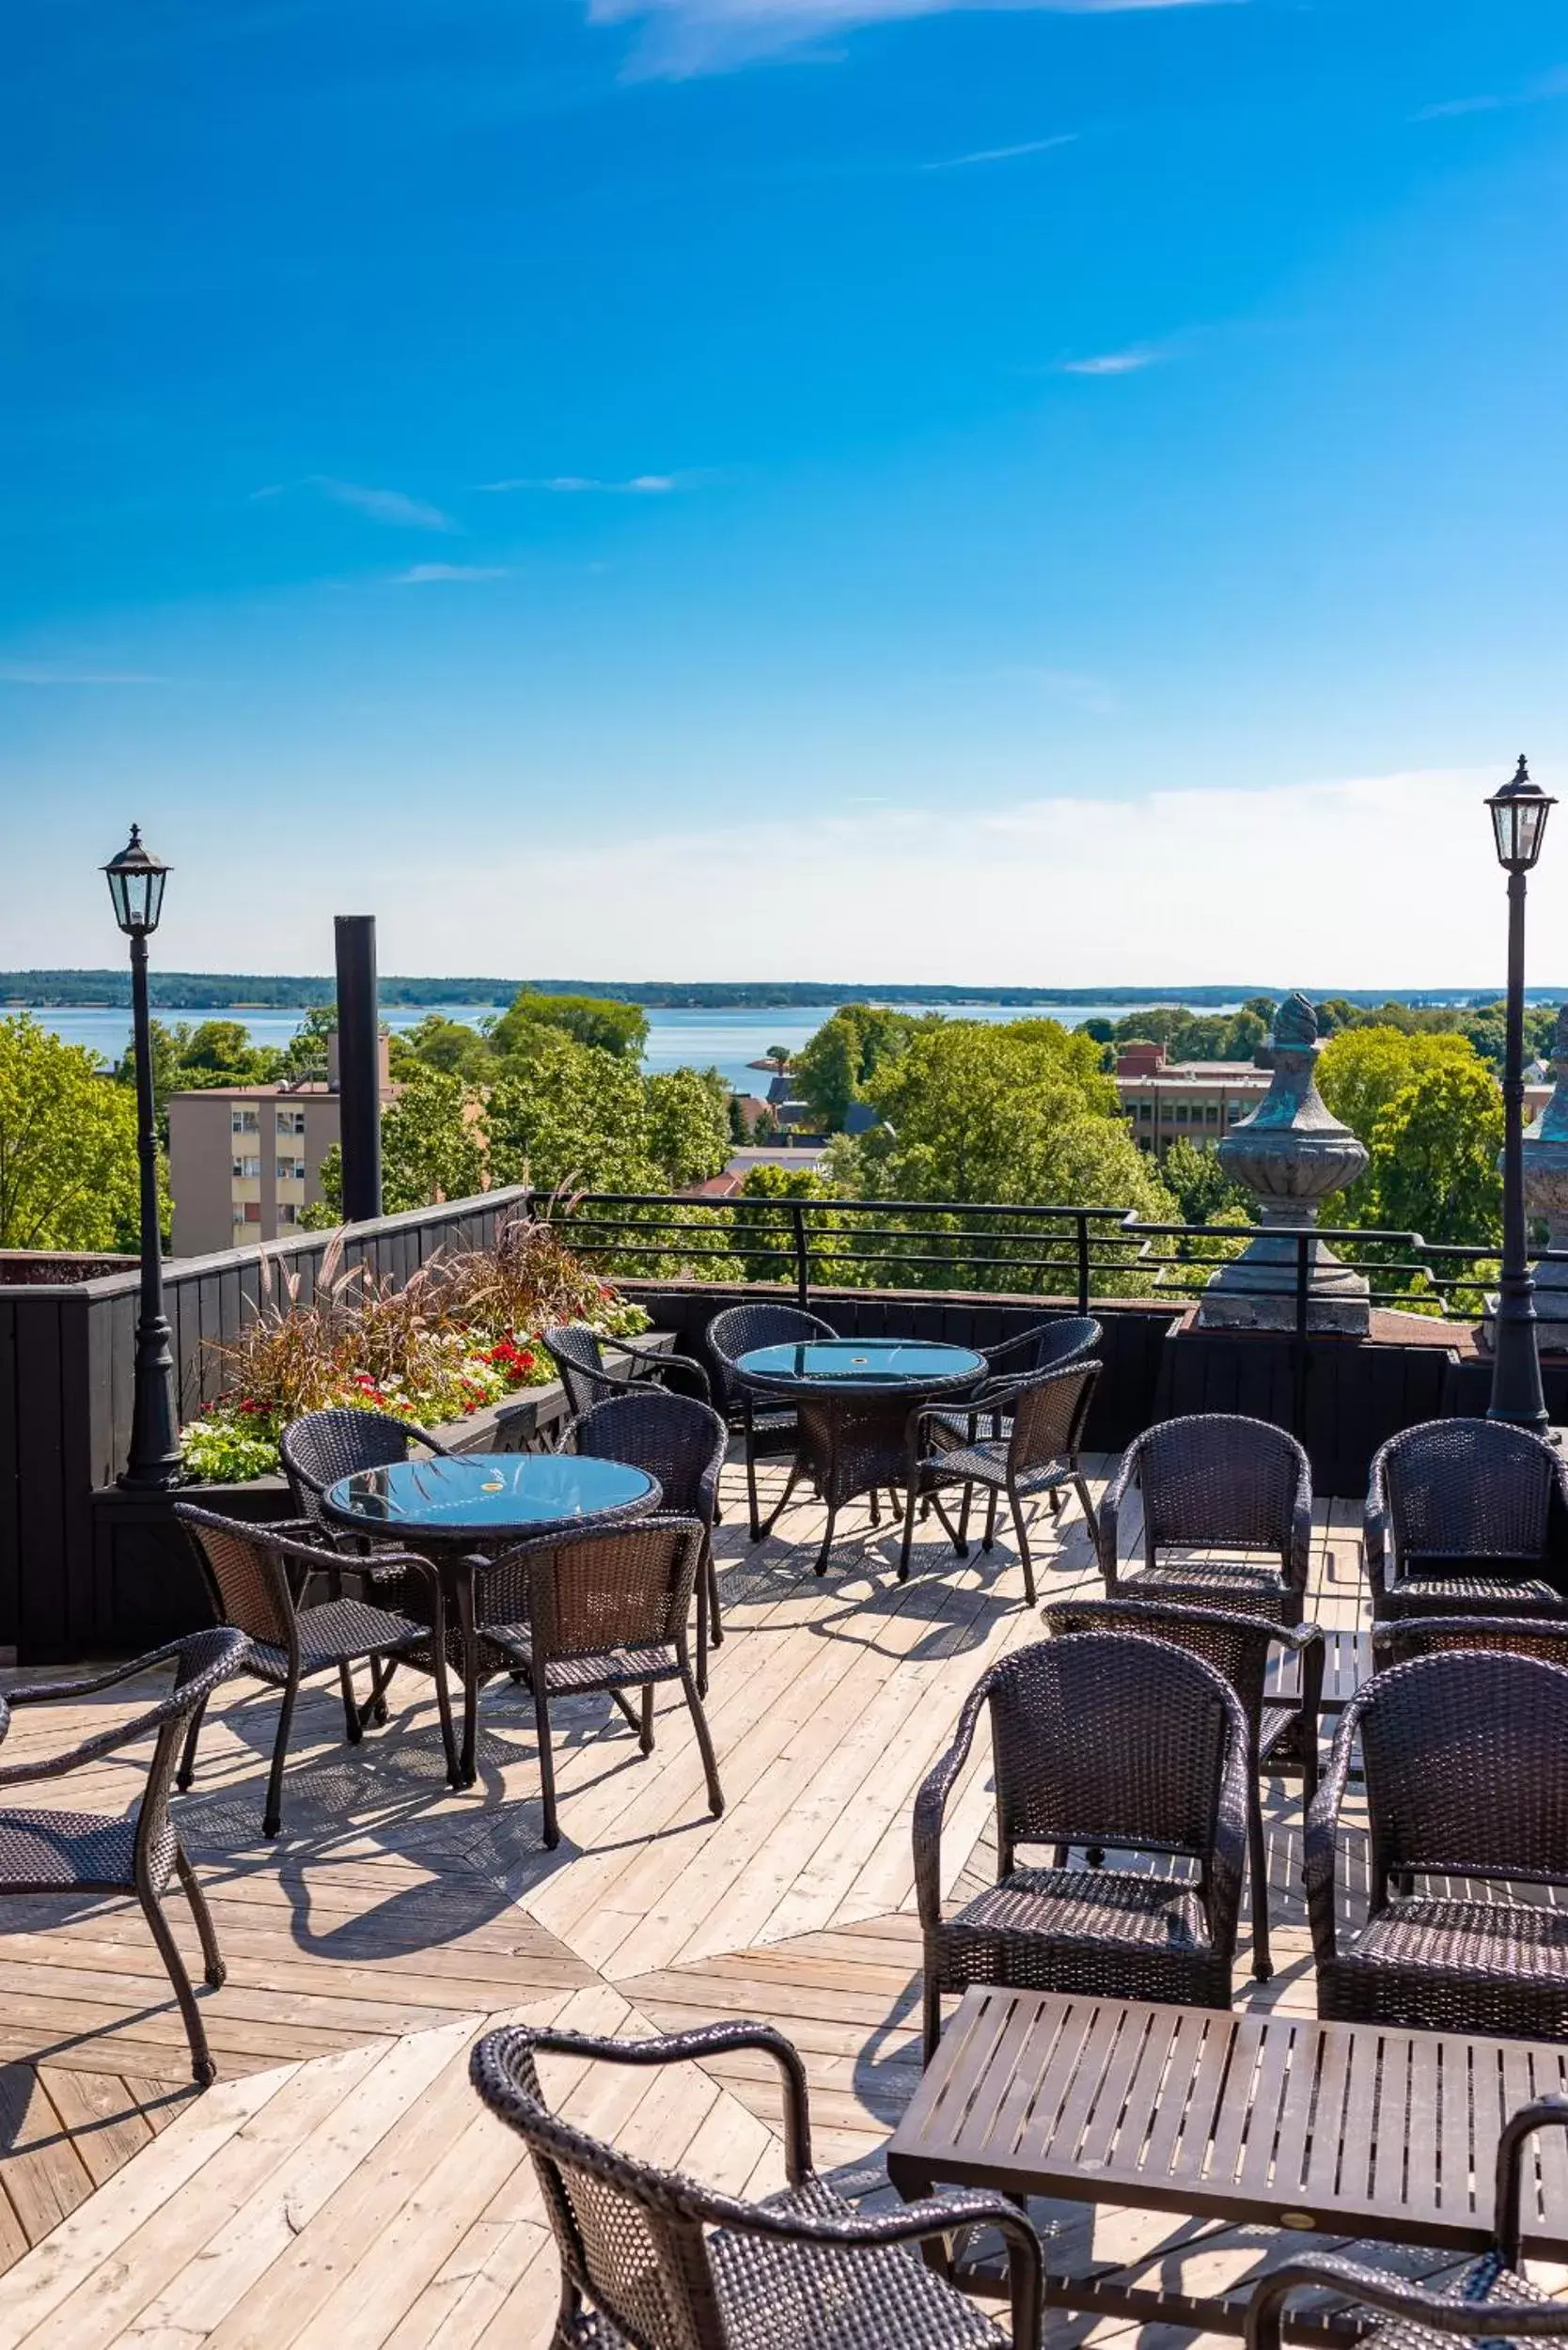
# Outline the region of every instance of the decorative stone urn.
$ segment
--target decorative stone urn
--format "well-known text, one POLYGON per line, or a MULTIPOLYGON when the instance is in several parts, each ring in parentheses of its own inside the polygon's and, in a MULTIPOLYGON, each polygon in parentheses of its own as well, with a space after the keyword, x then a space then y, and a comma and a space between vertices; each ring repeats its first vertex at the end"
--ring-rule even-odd
MULTIPOLYGON (((1369 1157, 1360 1140, 1330 1113, 1315 1086, 1314 1066, 1319 1050, 1317 1018, 1309 1000, 1297 992, 1280 1004, 1269 1045, 1260 1058, 1274 1073, 1269 1090, 1253 1115, 1231 1129, 1217 1146, 1225 1172, 1257 1196, 1262 1228, 1239 1259, 1219 1268, 1205 1288, 1196 1317, 1200 1327, 1294 1330, 1297 1311, 1298 1233, 1315 1227, 1322 1202, 1361 1174, 1369 1157)), ((1369 1283, 1314 1236, 1308 1244, 1309 1277, 1307 1325, 1309 1330, 1365 1337, 1370 1325, 1369 1283)))

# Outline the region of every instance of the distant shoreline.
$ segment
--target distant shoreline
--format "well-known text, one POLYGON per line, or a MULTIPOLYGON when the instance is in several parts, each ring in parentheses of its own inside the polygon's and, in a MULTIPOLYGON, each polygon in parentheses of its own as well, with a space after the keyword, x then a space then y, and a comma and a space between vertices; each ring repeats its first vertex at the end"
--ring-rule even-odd
MULTIPOLYGON (((1046 1010, 1092 1005, 1134 1008, 1171 1003, 1198 1009, 1233 1004, 1258 995, 1278 999, 1290 990, 1279 983, 1144 987, 1027 988, 858 982, 612 982, 584 979, 433 979, 388 975, 378 983, 384 1006, 507 1006, 524 985, 549 994, 613 997, 650 1010, 831 1010, 846 1002, 916 1003, 960 1010, 966 1005, 1046 1010)), ((324 975, 278 976, 153 971, 150 981, 151 1001, 157 1010, 233 1013, 307 1009, 332 1001, 335 980, 324 975)), ((129 1006, 129 975, 116 969, 0 971, 0 1010, 121 1009, 129 1006)), ((1318 1000, 1334 995, 1365 1007, 1393 1001, 1414 1006, 1464 1005, 1499 1000, 1503 988, 1346 988, 1330 984, 1307 990, 1318 1000)), ((1526 999, 1537 1004, 1562 1001, 1568 989, 1531 986, 1526 999)))

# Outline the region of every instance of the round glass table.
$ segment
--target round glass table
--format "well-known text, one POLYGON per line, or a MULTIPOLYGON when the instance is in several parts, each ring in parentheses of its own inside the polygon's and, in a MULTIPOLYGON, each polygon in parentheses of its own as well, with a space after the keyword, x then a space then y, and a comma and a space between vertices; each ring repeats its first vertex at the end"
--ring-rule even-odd
POLYGON ((770 1532, 803 1474, 810 1478, 827 1507, 827 1522, 815 1571, 825 1573, 839 1509, 855 1496, 870 1493, 873 1526, 880 1522, 876 1490, 902 1482, 908 1474, 910 1416, 935 1399, 966 1391, 987 1375, 986 1358, 972 1350, 935 1342, 890 1339, 836 1339, 792 1342, 755 1349, 736 1360, 733 1373, 745 1389, 760 1396, 791 1396, 798 1424, 795 1456, 783 1493, 761 1531, 770 1532))
POLYGON ((323 1512, 337 1524, 363 1534, 423 1543, 491 1543, 519 1539, 568 1523, 576 1530, 645 1515, 656 1510, 662 1497, 659 1482, 644 1470, 619 1463, 582 1455, 474 1453, 405 1461, 357 1472, 328 1488, 322 1498, 323 1512))

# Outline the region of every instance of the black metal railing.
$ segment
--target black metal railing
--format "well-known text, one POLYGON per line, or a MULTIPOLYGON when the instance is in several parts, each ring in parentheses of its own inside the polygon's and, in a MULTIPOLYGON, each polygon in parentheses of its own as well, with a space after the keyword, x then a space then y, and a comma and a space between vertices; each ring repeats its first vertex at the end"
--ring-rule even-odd
MULTIPOLYGON (((553 1201, 548 1212, 582 1255, 606 1274, 783 1286, 804 1306, 815 1290, 833 1288, 1004 1292, 1070 1300, 1086 1312, 1095 1299, 1170 1299, 1179 1307, 1197 1297, 1223 1260, 1239 1254, 1262 1228, 1149 1222, 1116 1207, 857 1199, 738 1198, 724 1199, 629 1193, 589 1193, 553 1201)), ((1496 1273, 1496 1249, 1427 1241, 1414 1230, 1273 1228, 1278 1265, 1251 1285, 1250 1294, 1289 1304, 1277 1324, 1305 1337, 1309 1328, 1315 1245, 1327 1242, 1341 1263, 1367 1277, 1372 1304, 1460 1322, 1479 1319, 1496 1273)), ((1542 1251, 1533 1261, 1563 1261, 1562 1252, 1542 1251)))

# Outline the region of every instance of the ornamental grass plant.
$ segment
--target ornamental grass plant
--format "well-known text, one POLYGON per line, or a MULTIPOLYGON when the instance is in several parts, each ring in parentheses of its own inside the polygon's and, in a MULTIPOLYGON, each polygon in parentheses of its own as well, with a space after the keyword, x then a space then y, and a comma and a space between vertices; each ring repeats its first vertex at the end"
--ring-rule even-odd
POLYGON ((329 1242, 307 1301, 298 1270, 279 1273, 273 1256, 261 1251, 259 1309, 235 1338, 212 1349, 222 1367, 224 1392, 180 1433, 186 1470, 204 1480, 244 1481, 277 1469, 280 1431, 301 1414, 339 1404, 372 1410, 430 1426, 450 1422, 556 1375, 539 1333, 562 1324, 585 1323, 604 1337, 629 1335, 647 1326, 649 1317, 585 1266, 547 1225, 521 1215, 503 1225, 493 1248, 435 1257, 400 1286, 364 1263, 343 1265, 344 1234, 329 1242))

